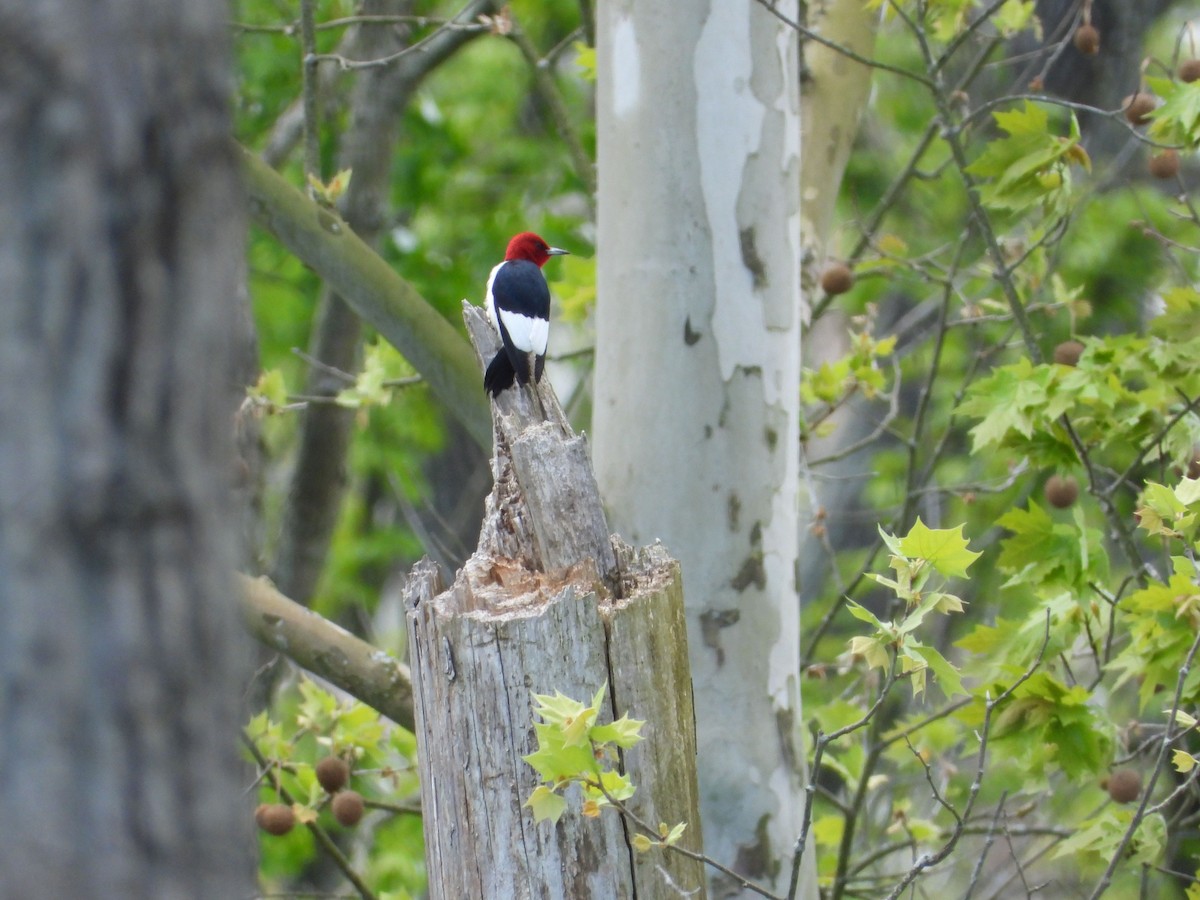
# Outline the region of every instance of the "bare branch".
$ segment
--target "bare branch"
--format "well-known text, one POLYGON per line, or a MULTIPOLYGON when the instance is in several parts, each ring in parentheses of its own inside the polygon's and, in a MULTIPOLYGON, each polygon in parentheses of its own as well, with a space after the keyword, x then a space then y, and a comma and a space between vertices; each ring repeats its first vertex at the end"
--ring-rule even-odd
POLYGON ((277 591, 267 579, 237 575, 241 590, 239 600, 244 621, 252 635, 267 646, 286 655, 300 666, 340 688, 405 728, 412 730, 414 726, 413 697, 409 669, 384 651, 360 639, 312 611, 295 603, 277 591))

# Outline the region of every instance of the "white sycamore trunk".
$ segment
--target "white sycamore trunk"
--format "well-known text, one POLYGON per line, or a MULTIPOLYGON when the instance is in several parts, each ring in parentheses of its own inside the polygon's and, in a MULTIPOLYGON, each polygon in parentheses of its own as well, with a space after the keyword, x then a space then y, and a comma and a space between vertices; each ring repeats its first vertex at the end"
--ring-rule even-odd
MULTIPOLYGON (((594 423, 596 472, 615 529, 637 544, 660 538, 682 563, 697 720, 700 789, 706 852, 758 881, 777 887, 786 884, 803 801, 803 757, 798 689, 799 617, 796 570, 798 540, 798 394, 801 328, 799 85, 796 34, 753 0, 681 0, 672 4, 611 0, 598 5, 598 295, 594 423)), ((780 11, 795 19, 796 2, 780 2, 780 11)), ((717 880, 713 897, 734 892, 717 880)))

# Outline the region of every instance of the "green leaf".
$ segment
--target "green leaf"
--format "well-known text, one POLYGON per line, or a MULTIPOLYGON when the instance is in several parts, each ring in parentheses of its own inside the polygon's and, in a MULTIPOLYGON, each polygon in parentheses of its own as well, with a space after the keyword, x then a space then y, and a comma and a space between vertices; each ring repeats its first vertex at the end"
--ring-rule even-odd
POLYGON ((583 715, 588 708, 582 703, 564 695, 557 690, 553 696, 533 694, 534 711, 545 723, 563 728, 576 721, 583 715))
POLYGON ((539 785, 534 790, 524 805, 532 810, 535 821, 539 823, 548 819, 553 823, 557 822, 566 809, 567 805, 566 800, 544 785, 539 785))
POLYGON ((258 380, 254 386, 247 389, 247 394, 250 398, 258 400, 276 409, 287 405, 288 395, 282 371, 277 368, 272 368, 261 373, 258 380))
POLYGON ((642 740, 640 733, 645 721, 631 719, 624 715, 618 720, 611 723, 592 727, 590 735, 591 740, 597 743, 612 743, 623 749, 627 749, 634 746, 642 740))
POLYGON ((968 568, 982 554, 967 549, 968 542, 963 536, 963 525, 953 529, 929 529, 918 516, 910 533, 899 542, 901 550, 907 557, 927 560, 938 572, 948 577, 965 576, 968 568))
POLYGON ((1200 133, 1200 84, 1192 83, 1173 82, 1167 79, 1147 79, 1147 83, 1153 92, 1161 97, 1163 102, 1151 113, 1152 122, 1148 132, 1152 137, 1170 143, 1185 143, 1195 144, 1200 133))
POLYGON ((967 691, 963 688, 961 674, 957 668, 947 661, 943 655, 934 648, 910 642, 907 646, 908 650, 920 657, 934 674, 939 686, 948 699, 958 695, 968 695, 967 691))
POLYGON ((852 600, 847 600, 847 609, 851 615, 860 620, 872 625, 881 631, 888 629, 876 616, 864 607, 852 600))
POLYGON ((852 654, 860 656, 865 660, 870 668, 879 668, 886 669, 890 662, 886 645, 876 637, 856 636, 849 640, 849 649, 852 654))
POLYGON ((968 172, 986 179, 979 186, 980 199, 985 205, 998 209, 1019 212, 1038 204, 1056 215, 1065 214, 1071 186, 1068 162, 1087 162, 1087 157, 1079 146, 1078 129, 1073 116, 1070 137, 1062 137, 1051 134, 1048 127, 1048 112, 1031 101, 1026 101, 1023 108, 996 112, 993 119, 1009 136, 991 140, 981 155, 967 168, 968 172))
POLYGON ((653 841, 644 834, 638 833, 633 836, 632 841, 635 851, 639 853, 645 853, 657 846, 657 842, 653 841))
POLYGON ((584 41, 575 41, 572 46, 576 53, 575 64, 579 67, 581 76, 584 80, 594 84, 597 78, 597 64, 595 48, 588 46, 584 41))
MULTIPOLYGON (((682 837, 686 830, 687 826, 687 822, 681 822, 672 827, 663 838, 663 843, 670 847, 677 844, 682 837)), ((660 833, 662 829, 662 825, 660 825, 660 833)))

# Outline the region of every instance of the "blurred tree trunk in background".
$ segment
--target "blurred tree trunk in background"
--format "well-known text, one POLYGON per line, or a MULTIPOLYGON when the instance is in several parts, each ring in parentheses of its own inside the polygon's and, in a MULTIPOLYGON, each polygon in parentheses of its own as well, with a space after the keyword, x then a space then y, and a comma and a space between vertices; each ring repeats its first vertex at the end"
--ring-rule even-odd
MULTIPOLYGON (((752 0, 657 5, 611 0, 597 7, 599 171, 597 349, 594 412, 596 470, 614 529, 637 545, 661 538, 682 563, 697 723, 701 806, 707 854, 768 886, 786 882, 803 803, 798 676, 799 621, 796 582, 800 343, 799 102, 797 34, 752 0)), ((712 897, 728 896, 725 885, 714 883, 712 897)), ((795 17, 796 3, 781 3, 780 9, 795 17)))
POLYGON ((236 341, 243 234, 228 110, 231 82, 224 3, 163 4, 155 0, 12 0, 0 10, 0 620, 0 820, 0 897, 134 898, 245 897, 253 890, 252 827, 236 745, 246 639, 236 619, 232 596, 236 521, 229 499, 232 417, 237 400, 236 341))
MULTIPOLYGON (((1144 0, 1134 3, 1123 0, 1095 0, 1091 7, 1091 22, 1100 32, 1100 52, 1090 56, 1080 53, 1070 41, 1045 72, 1044 83, 1048 92, 1082 103, 1108 110, 1119 108, 1123 98, 1140 90, 1146 34, 1155 21, 1178 0, 1144 0)), ((1125 123, 1082 112, 1079 117, 1085 136, 1085 145, 1092 156, 1098 159, 1113 158, 1124 147, 1133 145, 1125 123)), ((1043 24, 1044 42, 1050 43, 1070 34, 1079 18, 1080 3, 1075 0, 1037 0, 1036 13, 1043 24)), ((1013 71, 1019 73, 1015 84, 1005 84, 1004 90, 1019 90, 1044 69, 1044 57, 1040 57, 1013 71)), ((1027 36, 1014 47, 1014 55, 1032 48, 1031 37, 1027 36)), ((1140 156, 1132 155, 1121 162, 1141 164, 1140 156)), ((1123 166, 1124 174, 1129 174, 1128 166, 1123 166)), ((1122 177, 1121 172, 1113 172, 1114 177, 1122 177)))

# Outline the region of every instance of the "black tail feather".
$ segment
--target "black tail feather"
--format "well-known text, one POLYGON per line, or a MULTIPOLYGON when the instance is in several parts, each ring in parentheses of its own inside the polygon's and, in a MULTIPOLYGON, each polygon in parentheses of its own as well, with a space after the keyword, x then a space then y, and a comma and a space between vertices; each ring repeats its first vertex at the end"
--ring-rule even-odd
POLYGON ((513 385, 516 374, 511 361, 505 349, 501 347, 487 367, 484 378, 484 386, 486 391, 490 393, 493 398, 498 396, 502 392, 513 385))
MULTIPOLYGON (((530 364, 528 355, 520 353, 510 355, 503 346, 493 358, 486 370, 484 378, 484 388, 493 398, 516 383, 527 385, 530 381, 530 364)), ((536 383, 540 383, 544 368, 545 355, 535 356, 533 378, 536 383)))

